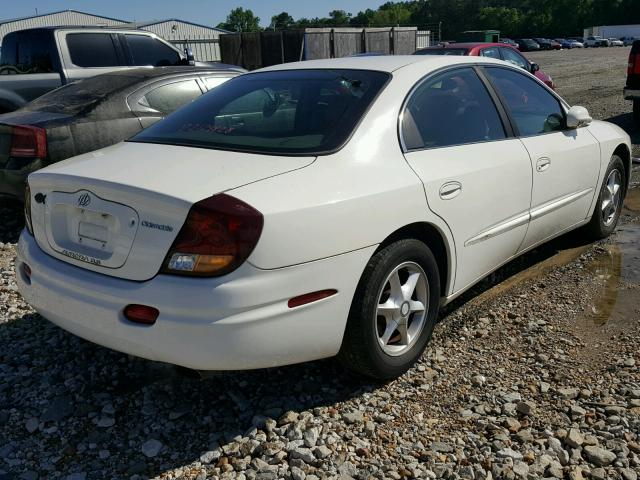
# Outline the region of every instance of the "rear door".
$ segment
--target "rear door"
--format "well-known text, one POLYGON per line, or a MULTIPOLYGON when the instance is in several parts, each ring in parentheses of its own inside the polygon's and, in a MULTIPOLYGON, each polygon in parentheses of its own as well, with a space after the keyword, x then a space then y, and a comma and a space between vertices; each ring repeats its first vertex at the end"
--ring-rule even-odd
POLYGON ((515 255, 526 233, 531 195, 532 172, 528 153, 521 142, 512 136, 501 106, 496 104, 486 86, 472 67, 453 69, 427 78, 416 87, 407 102, 402 115, 401 136, 406 160, 424 183, 429 208, 446 222, 453 233, 458 266, 453 291, 459 291, 478 280, 515 255))
POLYGON ((528 74, 512 69, 495 66, 484 69, 503 101, 510 114, 515 131, 529 154, 533 173, 533 184, 531 206, 531 222, 522 249, 530 247, 575 225, 587 217, 595 193, 600 167, 600 147, 594 136, 585 128, 567 129, 565 107, 555 95, 528 74))

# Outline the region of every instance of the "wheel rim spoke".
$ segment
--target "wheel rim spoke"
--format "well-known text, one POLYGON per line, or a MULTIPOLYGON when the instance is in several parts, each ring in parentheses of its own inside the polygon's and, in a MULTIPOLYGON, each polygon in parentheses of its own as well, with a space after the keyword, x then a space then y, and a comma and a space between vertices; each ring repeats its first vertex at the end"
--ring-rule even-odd
POLYGON ((383 347, 387 346, 394 332, 396 331, 397 327, 397 323, 394 321, 387 321, 386 327, 384 332, 383 334, 379 339, 383 347))
POLYGON ((391 296, 395 301, 400 301, 404 298, 403 295, 402 286, 398 272, 399 271, 395 271, 389 278, 389 283, 391 290, 391 296))
POLYGON ((425 310, 424 304, 422 302, 418 301, 410 301, 410 312, 413 313, 417 312, 421 312, 425 310))
POLYGON ((601 205, 602 217, 605 226, 610 226, 616 218, 621 201, 621 173, 617 170, 612 170, 609 175, 606 182, 606 189, 602 193, 601 205))
POLYGON ((400 344, 406 346, 410 345, 409 339, 409 335, 407 321, 402 321, 404 322, 400 322, 397 326, 397 331, 399 332, 400 336, 400 344))
POLYGON ((378 305, 378 315, 383 315, 386 319, 391 320, 395 317, 399 315, 399 308, 395 302, 390 298, 384 303, 378 305))
POLYGON ((407 301, 411 299, 415 291, 416 286, 419 280, 420 280, 421 274, 417 272, 410 274, 406 282, 402 287, 403 294, 403 298, 407 301))

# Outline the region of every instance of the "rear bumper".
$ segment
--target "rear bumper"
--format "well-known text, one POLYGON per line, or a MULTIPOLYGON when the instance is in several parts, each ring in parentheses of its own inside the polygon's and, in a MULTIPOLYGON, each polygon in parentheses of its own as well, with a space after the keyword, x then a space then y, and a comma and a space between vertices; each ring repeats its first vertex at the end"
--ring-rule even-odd
POLYGON ((358 280, 375 248, 371 247, 315 262, 274 270, 260 270, 247 263, 230 275, 216 279, 203 279, 161 275, 143 283, 110 277, 73 266, 49 256, 40 249, 31 235, 24 231, 19 242, 16 266, 17 283, 24 298, 44 317, 66 330, 95 343, 136 356, 202 370, 237 370, 268 367, 303 362, 336 355, 340 347, 348 313, 358 280), (123 307, 132 303, 153 306, 161 312, 154 326, 143 326, 129 322, 123 315, 123 307), (294 296, 330 288, 339 290, 334 296, 294 309, 287 308, 287 300, 294 296), (29 264, 32 273, 30 279, 24 274, 23 263, 29 264))
POLYGON ((630 88, 624 88, 623 92, 624 96, 625 99, 629 100, 640 99, 640 89, 630 88))

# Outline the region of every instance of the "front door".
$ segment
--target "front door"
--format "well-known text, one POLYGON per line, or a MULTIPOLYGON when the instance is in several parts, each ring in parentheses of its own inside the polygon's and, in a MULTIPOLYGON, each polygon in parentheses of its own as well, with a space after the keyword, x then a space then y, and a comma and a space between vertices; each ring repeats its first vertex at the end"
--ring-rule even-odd
POLYGON ((427 79, 412 94, 403 113, 402 136, 407 161, 423 182, 429 208, 447 223, 453 234, 458 267, 454 283, 454 293, 475 282, 515 255, 526 234, 531 196, 532 171, 528 154, 523 144, 517 139, 509 137, 497 108, 484 85, 473 68, 465 67, 448 71, 427 79))
POLYGON ((556 97, 534 79, 517 71, 498 67, 490 67, 485 70, 510 112, 514 122, 514 126, 530 156, 533 173, 533 183, 531 207, 531 221, 522 249, 528 248, 577 224, 587 217, 596 189, 600 166, 600 149, 597 141, 586 128, 567 129, 564 108, 556 97))

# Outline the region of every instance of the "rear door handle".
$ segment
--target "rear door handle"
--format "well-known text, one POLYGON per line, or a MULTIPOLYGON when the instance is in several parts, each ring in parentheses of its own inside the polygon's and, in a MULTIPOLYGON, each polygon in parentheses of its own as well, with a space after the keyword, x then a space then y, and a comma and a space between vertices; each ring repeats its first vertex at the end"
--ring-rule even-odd
POLYGON ((456 181, 452 181, 446 183, 442 185, 439 191, 440 199, 447 200, 452 199, 456 197, 461 193, 462 189, 462 184, 456 181))
POLYGON ((539 159, 538 158, 536 165, 536 171, 538 172, 542 172, 546 170, 550 167, 551 163, 551 159, 547 157, 543 157, 539 159))

